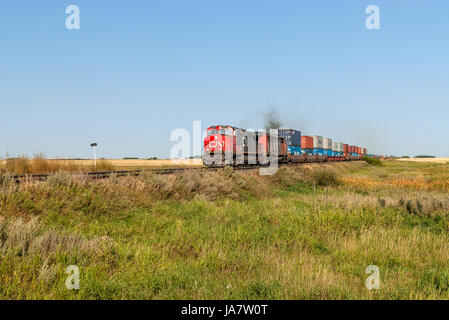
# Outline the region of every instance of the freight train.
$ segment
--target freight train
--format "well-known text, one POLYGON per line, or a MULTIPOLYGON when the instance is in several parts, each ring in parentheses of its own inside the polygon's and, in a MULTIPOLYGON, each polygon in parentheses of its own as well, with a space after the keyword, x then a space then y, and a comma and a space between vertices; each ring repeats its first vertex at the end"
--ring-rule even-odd
POLYGON ((273 160, 279 163, 295 163, 341 161, 347 161, 358 160, 364 156, 375 157, 379 157, 368 153, 367 149, 338 142, 334 142, 332 139, 319 136, 302 136, 300 130, 290 129, 278 129, 266 131, 251 131, 227 125, 216 125, 208 127, 206 137, 204 138, 203 155, 203 163, 207 166, 214 166, 229 165, 233 166, 264 165, 273 160))

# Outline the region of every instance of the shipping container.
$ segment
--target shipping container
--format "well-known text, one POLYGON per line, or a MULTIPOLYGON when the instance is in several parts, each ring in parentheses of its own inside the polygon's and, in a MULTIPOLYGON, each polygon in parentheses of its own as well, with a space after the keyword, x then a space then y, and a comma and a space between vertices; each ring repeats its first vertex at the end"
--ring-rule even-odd
POLYGON ((301 148, 301 153, 307 155, 313 155, 314 153, 314 149, 312 148, 301 148))
POLYGON ((332 150, 335 152, 343 153, 344 149, 343 147, 343 143, 337 142, 333 142, 333 146, 332 150))
POLYGON ((314 137, 313 135, 313 145, 314 149, 323 149, 323 138, 324 137, 320 136, 315 135, 314 137))
POLYGON ((345 153, 349 153, 349 148, 348 150, 349 145, 347 144, 343 144, 343 152, 345 153))
POLYGON ((321 156, 325 155, 324 150, 325 149, 319 148, 314 148, 313 150, 313 154, 321 155, 321 156))
POLYGON ((301 154, 301 147, 297 146, 288 146, 288 153, 293 155, 297 155, 300 156, 301 154))
POLYGON ((288 146, 297 146, 301 147, 301 131, 296 130, 292 129, 279 129, 278 131, 278 135, 285 138, 286 142, 288 146))
POLYGON ((332 150, 332 148, 333 140, 329 138, 324 138, 323 141, 323 149, 328 150, 332 150))
POLYGON ((338 152, 338 142, 333 142, 332 145, 332 151, 334 152, 338 152))
POLYGON ((309 136, 301 136, 301 148, 304 149, 313 149, 314 145, 314 141, 313 137, 309 136))
POLYGON ((333 156, 343 156, 343 145, 345 144, 338 142, 333 142, 333 146, 332 150, 333 152, 333 156))

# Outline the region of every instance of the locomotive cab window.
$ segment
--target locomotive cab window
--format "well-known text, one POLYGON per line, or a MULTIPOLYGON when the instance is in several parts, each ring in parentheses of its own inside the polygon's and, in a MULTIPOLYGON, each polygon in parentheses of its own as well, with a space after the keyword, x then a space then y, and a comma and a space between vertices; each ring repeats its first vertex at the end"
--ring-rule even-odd
POLYGON ((233 130, 231 128, 227 128, 225 129, 220 129, 220 134, 223 135, 227 135, 232 136, 233 134, 233 130))
POLYGON ((218 130, 216 129, 210 129, 208 132, 208 134, 209 136, 218 134, 218 130))

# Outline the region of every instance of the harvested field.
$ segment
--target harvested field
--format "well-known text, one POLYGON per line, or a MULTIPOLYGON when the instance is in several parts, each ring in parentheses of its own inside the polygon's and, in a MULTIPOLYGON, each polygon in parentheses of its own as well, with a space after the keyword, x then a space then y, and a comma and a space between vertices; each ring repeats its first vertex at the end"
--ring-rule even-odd
POLYGON ((396 160, 399 161, 403 161, 416 162, 420 162, 439 163, 449 163, 449 157, 442 157, 438 158, 401 158, 396 160))

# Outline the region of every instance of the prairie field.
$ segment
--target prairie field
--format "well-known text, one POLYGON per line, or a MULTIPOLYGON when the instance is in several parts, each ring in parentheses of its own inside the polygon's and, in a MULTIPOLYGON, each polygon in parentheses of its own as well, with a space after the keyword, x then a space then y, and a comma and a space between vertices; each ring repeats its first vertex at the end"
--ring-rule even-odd
POLYGON ((417 162, 422 162, 437 163, 441 163, 445 164, 449 163, 449 157, 440 157, 438 158, 401 158, 396 160, 400 161, 417 162))
POLYGON ((445 163, 411 162, 389 160, 377 165, 364 162, 317 164, 281 167, 274 176, 260 176, 257 171, 236 171, 230 168, 213 172, 190 171, 167 175, 144 174, 137 177, 115 177, 97 182, 69 172, 54 173, 47 182, 36 182, 17 185, 8 174, 0 175, 0 299, 449 299, 449 165, 445 163), (66 267, 75 264, 80 270, 80 289, 70 290, 66 288, 66 267), (367 267, 373 265, 379 268, 380 288, 369 290, 365 285, 367 267))

